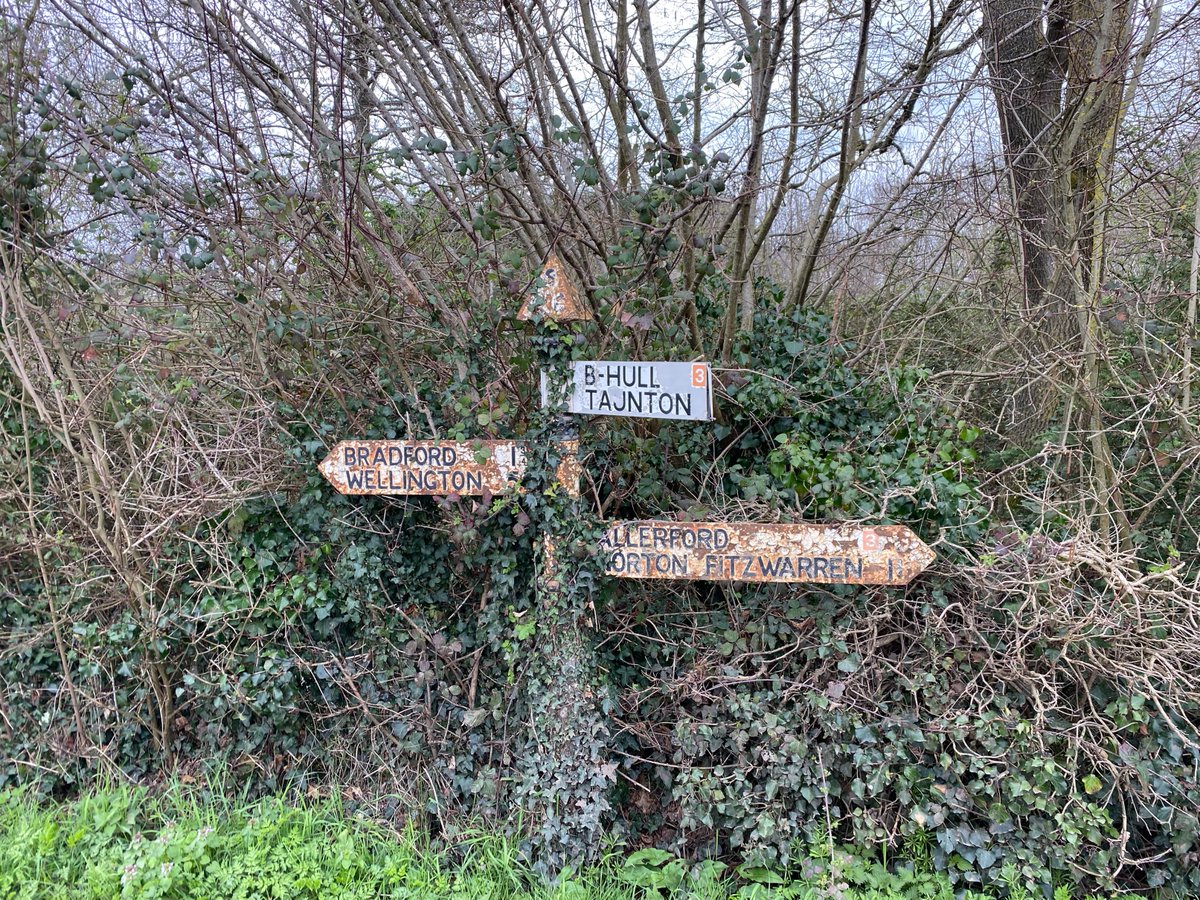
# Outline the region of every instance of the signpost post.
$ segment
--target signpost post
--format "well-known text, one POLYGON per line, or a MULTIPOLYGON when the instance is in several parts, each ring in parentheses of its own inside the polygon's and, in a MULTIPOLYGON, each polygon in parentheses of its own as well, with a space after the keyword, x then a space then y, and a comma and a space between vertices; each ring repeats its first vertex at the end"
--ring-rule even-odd
MULTIPOLYGON (((560 453, 555 484, 539 510, 544 517, 540 563, 536 576, 536 641, 522 685, 541 750, 526 778, 534 785, 535 810, 542 818, 538 837, 551 852, 570 835, 596 846, 601 834, 601 817, 608 807, 605 791, 596 791, 597 779, 609 780, 615 776, 615 766, 608 770, 608 722, 602 708, 594 641, 587 619, 590 597, 589 584, 579 577, 579 563, 567 544, 579 521, 578 429, 576 421, 543 394, 542 405, 548 414, 551 443, 560 453)), ((559 261, 552 255, 542 272, 540 289, 522 308, 517 318, 535 322, 534 344, 544 373, 563 364, 563 329, 593 317, 559 261)))

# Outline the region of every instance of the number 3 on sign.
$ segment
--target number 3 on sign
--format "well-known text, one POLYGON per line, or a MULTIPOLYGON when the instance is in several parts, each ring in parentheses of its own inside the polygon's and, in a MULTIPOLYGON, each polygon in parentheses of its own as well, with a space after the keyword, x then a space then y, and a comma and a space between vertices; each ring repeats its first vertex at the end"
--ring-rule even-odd
POLYGON ((693 388, 704 388, 708 385, 709 365, 706 363, 696 363, 692 365, 691 375, 692 373, 691 382, 693 388))

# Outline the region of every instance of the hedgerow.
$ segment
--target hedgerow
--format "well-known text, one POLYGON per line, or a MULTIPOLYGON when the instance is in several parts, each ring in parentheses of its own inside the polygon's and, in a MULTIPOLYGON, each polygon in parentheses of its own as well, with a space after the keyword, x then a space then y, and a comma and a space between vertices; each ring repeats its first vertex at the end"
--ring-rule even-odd
MULTIPOLYGON (((667 589, 592 577, 575 594, 590 621, 584 633, 602 681, 546 664, 538 650, 564 621, 547 618, 534 591, 534 539, 545 517, 543 493, 443 500, 341 497, 324 482, 314 466, 338 438, 424 437, 425 423, 467 439, 506 426, 536 437, 538 422, 502 412, 464 416, 461 386, 427 383, 415 394, 378 372, 368 393, 341 392, 339 406, 299 412, 281 401, 285 466, 278 488, 161 545, 163 562, 186 560, 189 572, 148 622, 53 578, 70 630, 71 679, 85 732, 77 732, 40 584, 20 552, 6 563, 15 577, 0 609, 6 654, 3 781, 58 794, 108 771, 143 781, 170 767, 197 777, 218 759, 255 791, 341 780, 397 796, 389 809, 437 831, 469 816, 516 829, 532 859, 557 867, 591 844, 594 823, 689 856, 731 855, 751 865, 780 866, 829 833, 860 847, 922 847, 956 883, 994 882, 1007 872, 1033 882, 1192 884, 1195 878, 1195 720, 1184 671, 1138 669, 1137 662, 1183 665, 1189 626, 1169 605, 1172 573, 1134 581, 1082 542, 1064 543, 991 525, 979 486, 975 430, 922 397, 919 371, 863 377, 845 362, 851 347, 828 342, 825 318, 803 312, 771 328, 723 378, 724 421, 715 425, 608 423, 584 435, 591 450, 585 483, 610 518, 677 512, 688 517, 851 519, 912 524, 945 560, 908 589, 700 584, 667 589), (548 722, 563 709, 538 697, 574 698, 585 691, 603 714, 573 781, 546 786, 548 722), (142 674, 151 661, 167 666, 176 716, 167 757, 146 717, 157 701, 142 674), (518 811, 536 809, 546 831, 527 832, 518 811)), ((483 334, 458 371, 459 384, 492 382, 483 334)), ((66 536, 44 551, 54 572, 84 573, 66 536)), ((8 406, 7 428, 52 447, 8 406)), ((593 559, 595 531, 583 522, 574 553, 593 559)), ((528 409, 528 377, 505 402, 528 409)))

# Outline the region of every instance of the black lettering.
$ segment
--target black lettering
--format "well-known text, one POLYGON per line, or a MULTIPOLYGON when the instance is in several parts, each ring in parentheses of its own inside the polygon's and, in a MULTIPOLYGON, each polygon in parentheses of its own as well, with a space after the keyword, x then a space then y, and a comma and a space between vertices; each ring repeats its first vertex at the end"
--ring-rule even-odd
POLYGON ((769 578, 774 578, 778 576, 782 560, 778 558, 774 559, 766 558, 759 556, 757 562, 759 569, 762 575, 769 578))
POLYGON ((827 577, 828 561, 826 558, 820 557, 813 558, 813 575, 818 578, 827 577))
POLYGON ((355 471, 351 470, 347 472, 347 484, 348 488, 355 490, 363 489, 363 473, 360 471, 355 471))
POLYGON ((797 561, 798 576, 812 575, 813 562, 811 558, 804 557, 800 557, 797 561))
POLYGON ((713 530, 713 548, 719 550, 729 546, 730 542, 729 532, 723 528, 718 528, 713 530))
POLYGON ((844 558, 845 576, 848 579, 862 579, 863 561, 861 557, 856 560, 848 558, 844 558))

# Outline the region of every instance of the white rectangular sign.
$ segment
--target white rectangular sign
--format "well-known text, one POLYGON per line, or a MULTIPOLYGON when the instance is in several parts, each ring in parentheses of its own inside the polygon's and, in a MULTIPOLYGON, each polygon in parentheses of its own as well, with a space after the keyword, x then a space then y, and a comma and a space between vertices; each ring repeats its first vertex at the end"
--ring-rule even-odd
MULTIPOLYGON (((573 366, 573 381, 566 409, 571 413, 587 415, 627 416, 663 419, 705 421, 712 420, 711 370, 708 362, 574 361, 573 366)), ((547 401, 547 383, 543 372, 542 384, 543 402, 547 401)))

